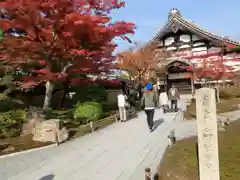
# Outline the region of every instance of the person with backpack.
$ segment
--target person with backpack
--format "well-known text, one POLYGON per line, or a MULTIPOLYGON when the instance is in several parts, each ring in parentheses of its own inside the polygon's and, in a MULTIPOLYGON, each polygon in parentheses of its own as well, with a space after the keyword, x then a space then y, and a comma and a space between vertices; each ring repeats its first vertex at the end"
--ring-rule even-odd
POLYGON ((152 132, 154 128, 154 122, 153 118, 154 118, 155 109, 157 106, 157 98, 154 92, 153 91, 153 85, 150 83, 148 83, 145 88, 144 93, 141 99, 141 106, 144 110, 146 114, 147 118, 147 122, 150 132, 152 132))

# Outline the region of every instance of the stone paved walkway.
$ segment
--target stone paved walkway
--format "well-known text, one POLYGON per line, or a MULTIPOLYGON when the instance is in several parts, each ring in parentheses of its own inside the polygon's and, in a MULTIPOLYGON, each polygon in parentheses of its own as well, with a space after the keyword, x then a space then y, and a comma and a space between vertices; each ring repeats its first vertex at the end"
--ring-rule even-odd
MULTIPOLYGON (((156 110, 155 117, 155 122, 157 126, 154 132, 150 133, 147 127, 144 112, 140 112, 138 118, 136 118, 124 123, 115 123, 100 131, 73 140, 63 144, 58 147, 53 147, 5 158, 0 160, 0 180, 64 180, 68 179, 75 180, 140 180, 144 179, 144 167, 150 167, 156 170, 167 146, 167 137, 171 129, 176 129, 176 134, 178 138, 194 135, 196 134, 196 122, 181 122, 181 113, 173 113, 163 114, 161 110, 156 110), (175 120, 172 119, 176 116, 175 120)), ((185 109, 185 105, 189 98, 184 96, 181 100, 181 107, 185 109)))

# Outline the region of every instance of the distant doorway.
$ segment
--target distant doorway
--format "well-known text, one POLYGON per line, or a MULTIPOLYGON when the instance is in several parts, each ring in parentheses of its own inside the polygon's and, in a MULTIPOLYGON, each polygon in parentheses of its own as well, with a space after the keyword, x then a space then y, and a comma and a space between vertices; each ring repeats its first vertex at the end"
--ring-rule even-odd
POLYGON ((179 89, 180 93, 191 93, 192 91, 193 86, 192 81, 192 72, 191 72, 188 70, 189 64, 183 61, 177 60, 170 62, 167 67, 166 80, 165 78, 167 92, 172 86, 172 85, 176 85, 174 86, 179 89))

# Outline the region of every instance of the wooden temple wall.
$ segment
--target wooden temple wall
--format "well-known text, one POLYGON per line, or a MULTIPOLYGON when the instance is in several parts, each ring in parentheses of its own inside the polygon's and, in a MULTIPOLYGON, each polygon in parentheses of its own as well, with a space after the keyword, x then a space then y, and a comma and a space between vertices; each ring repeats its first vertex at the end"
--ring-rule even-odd
POLYGON ((200 51, 196 51, 188 50, 176 52, 168 52, 172 54, 167 58, 162 58, 162 50, 160 49, 156 49, 155 52, 155 58, 158 59, 159 63, 159 67, 164 66, 166 66, 169 62, 173 60, 177 60, 185 62, 191 64, 196 65, 196 67, 200 67, 207 63, 211 64, 212 65, 219 63, 223 60, 224 66, 225 64, 226 71, 232 71, 232 70, 236 71, 240 71, 240 53, 229 53, 226 55, 222 55, 221 52, 217 51, 206 50, 200 51))

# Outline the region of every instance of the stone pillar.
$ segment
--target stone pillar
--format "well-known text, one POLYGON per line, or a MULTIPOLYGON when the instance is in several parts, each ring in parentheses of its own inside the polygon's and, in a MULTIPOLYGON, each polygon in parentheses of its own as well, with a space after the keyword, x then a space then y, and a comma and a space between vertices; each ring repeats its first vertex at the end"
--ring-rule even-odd
POLYGON ((199 168, 199 170, 200 180, 220 180, 219 170, 219 166, 218 143, 217 121, 216 106, 215 89, 206 88, 202 88, 196 91, 196 103, 197 119, 198 141, 199 168))

